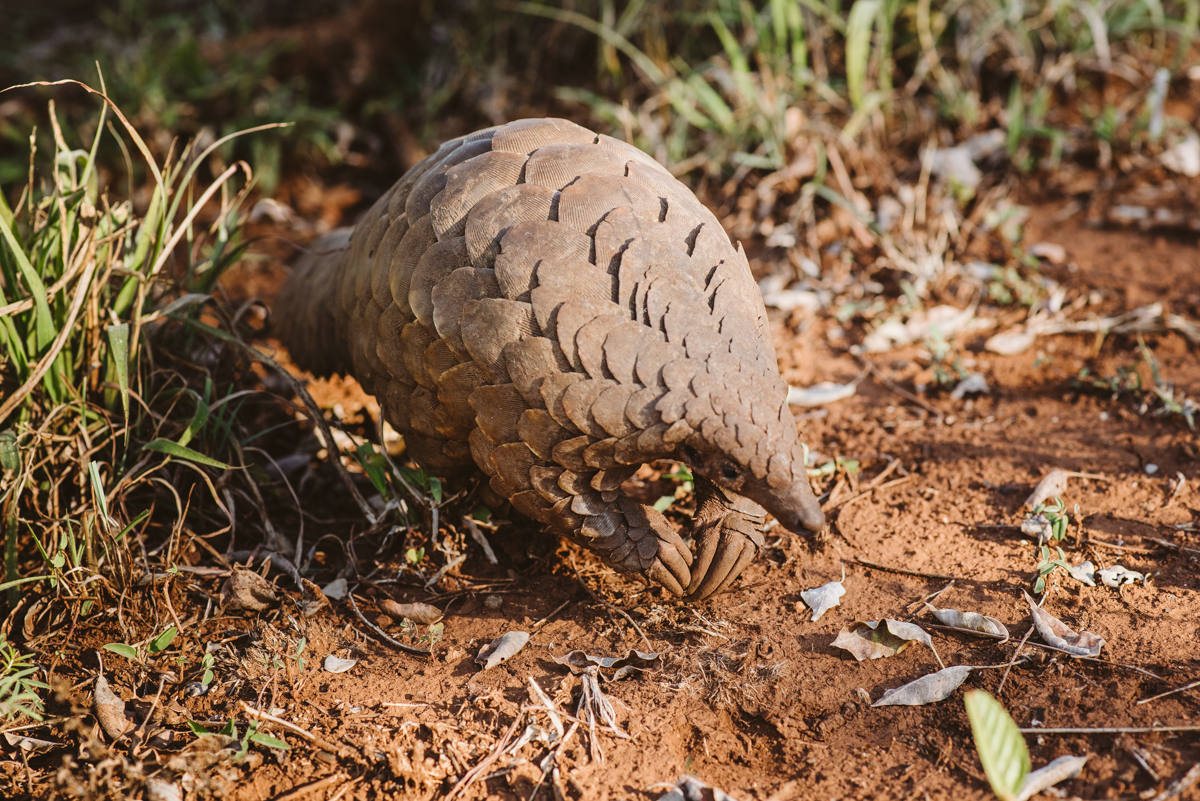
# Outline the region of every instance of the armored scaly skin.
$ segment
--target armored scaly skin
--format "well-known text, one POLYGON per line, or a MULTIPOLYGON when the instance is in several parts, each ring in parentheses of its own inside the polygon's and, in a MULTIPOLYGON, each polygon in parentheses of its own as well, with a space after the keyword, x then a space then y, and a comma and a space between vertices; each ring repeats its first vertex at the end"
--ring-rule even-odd
POLYGON ((792 531, 821 529, 825 522, 811 490, 767 325, 765 309, 741 247, 735 249, 714 216, 659 164, 636 148, 562 119, 521 120, 448 142, 411 170, 373 206, 352 233, 331 233, 298 263, 274 306, 275 328, 297 364, 319 375, 347 371, 380 400, 386 420, 405 436, 409 454, 433 471, 449 475, 477 467, 490 477, 490 488, 524 514, 597 552, 615 569, 640 573, 678 594, 702 599, 728 586, 760 549, 766 510, 792 531), (695 557, 660 513, 627 497, 620 488, 641 464, 661 457, 688 462, 696 475, 695 557))

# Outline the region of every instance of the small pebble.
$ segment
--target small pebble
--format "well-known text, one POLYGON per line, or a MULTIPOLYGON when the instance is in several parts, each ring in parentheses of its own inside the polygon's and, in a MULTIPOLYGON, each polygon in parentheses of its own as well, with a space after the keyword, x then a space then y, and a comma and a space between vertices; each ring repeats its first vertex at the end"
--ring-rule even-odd
POLYGON ((487 609, 494 610, 499 610, 503 605, 503 597, 497 594, 490 594, 485 597, 484 604, 487 609))
POLYGON ((1109 414, 1106 412, 1102 412, 1098 415, 1101 421, 1105 421, 1109 420, 1109 414))
POLYGON ((1151 475, 1155 474, 1159 469, 1157 464, 1150 463, 1146 465, 1144 469, 1147 475, 1151 475))

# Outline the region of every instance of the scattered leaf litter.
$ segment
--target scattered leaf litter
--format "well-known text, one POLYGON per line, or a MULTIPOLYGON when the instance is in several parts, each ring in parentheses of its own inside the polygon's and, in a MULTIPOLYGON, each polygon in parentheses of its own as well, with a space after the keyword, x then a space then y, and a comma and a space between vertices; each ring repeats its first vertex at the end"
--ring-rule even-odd
POLYGON ((979 373, 972 373, 958 383, 951 393, 951 398, 955 400, 960 400, 967 394, 981 394, 990 393, 990 387, 985 377, 979 373))
POLYGON ((357 664, 357 660, 340 658, 334 655, 328 655, 324 661, 323 666, 326 671, 332 673, 344 673, 350 670, 357 664))
POLYGON ((1006 640, 1009 638, 1009 631, 998 619, 973 612, 964 612, 954 609, 947 608, 939 609, 926 602, 926 606, 930 611, 943 625, 960 630, 986 633, 1002 637, 1006 640))
POLYGON ((811 622, 816 622, 832 607, 840 605, 840 599, 847 593, 844 585, 845 575, 845 569, 843 564, 843 574, 841 580, 830 582, 815 588, 802 591, 801 596, 802 600, 812 611, 811 622))
POLYGON ((222 586, 221 591, 222 606, 229 611, 250 611, 255 612, 267 610, 277 599, 274 586, 256 572, 236 568, 222 586))
POLYGON ((885 690, 883 696, 871 706, 873 707, 896 705, 918 706, 945 700, 964 682, 972 670, 971 666, 952 666, 924 676, 897 688, 885 690))
POLYGON ((1056 759, 1045 766, 1026 775, 1019 791, 1016 796, 1015 801, 1026 801, 1036 794, 1040 793, 1061 782, 1078 776, 1089 756, 1064 756, 1056 759))
POLYGON ((442 619, 443 615, 442 611, 431 605, 419 602, 403 604, 385 598, 380 604, 381 610, 387 615, 397 618, 405 618, 417 624, 424 625, 430 625, 442 619))
POLYGON ((1145 575, 1141 572, 1130 570, 1120 565, 1114 565, 1112 567, 1100 570, 1096 574, 1104 585, 1113 588, 1117 588, 1128 583, 1145 582, 1145 575))
POLYGON ((1094 587, 1097 586, 1095 580, 1096 567, 1090 560, 1086 560, 1075 566, 1070 566, 1067 571, 1070 577, 1088 586, 1094 587))
POLYGON ((1100 636, 1087 631, 1077 633, 1039 606, 1035 600, 1027 593, 1023 592, 1024 597, 1030 607, 1036 629, 1045 642, 1074 656, 1089 657, 1098 656, 1105 642, 1100 636))
POLYGON ((825 381, 809 387, 789 387, 787 395, 787 404, 805 407, 823 406, 852 396, 856 393, 857 382, 842 384, 825 381))
POLYGON ((843 628, 831 645, 849 652, 859 661, 889 657, 900 653, 916 642, 922 643, 932 650, 940 665, 942 664, 930 637, 919 625, 890 619, 886 619, 879 621, 856 621, 843 628))
POLYGON ((330 599, 337 600, 341 600, 345 598, 348 592, 348 581, 344 578, 338 578, 331 582, 322 589, 323 594, 330 599))
POLYGON ((658 670, 663 667, 663 654, 659 652, 643 652, 630 649, 621 657, 605 657, 588 654, 581 650, 574 650, 560 657, 555 657, 554 661, 569 668, 573 674, 578 675, 594 670, 600 677, 610 681, 614 681, 644 672, 658 670), (601 670, 612 670, 612 676, 604 674, 601 670))
POLYGON ((1025 505, 1032 510, 1049 499, 1065 496, 1068 484, 1068 479, 1073 477, 1108 480, 1106 476, 1097 474, 1063 470, 1059 468, 1054 468, 1046 474, 1036 486, 1032 494, 1026 499, 1025 505))
POLYGON ((121 737, 133 727, 125 712, 125 703, 121 697, 112 690, 107 680, 103 674, 99 674, 95 680, 94 695, 94 705, 96 717, 106 735, 114 741, 121 737))
POLYGON ((706 784, 691 776, 684 776, 679 779, 675 787, 659 797, 657 801, 705 801, 710 797, 715 801, 738 801, 718 788, 706 784))
POLYGON ((476 663, 481 665, 484 671, 506 661, 517 654, 529 642, 530 634, 522 631, 510 631, 481 648, 475 660, 476 663))

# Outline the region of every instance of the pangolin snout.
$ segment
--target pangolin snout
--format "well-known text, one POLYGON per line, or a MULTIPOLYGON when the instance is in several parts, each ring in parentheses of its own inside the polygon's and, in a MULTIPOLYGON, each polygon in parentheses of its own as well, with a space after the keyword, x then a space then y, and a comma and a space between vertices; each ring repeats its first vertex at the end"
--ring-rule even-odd
POLYGON ((803 480, 777 490, 770 490, 762 497, 755 499, 787 529, 797 534, 805 532, 819 533, 826 527, 826 520, 823 512, 807 481, 803 480))

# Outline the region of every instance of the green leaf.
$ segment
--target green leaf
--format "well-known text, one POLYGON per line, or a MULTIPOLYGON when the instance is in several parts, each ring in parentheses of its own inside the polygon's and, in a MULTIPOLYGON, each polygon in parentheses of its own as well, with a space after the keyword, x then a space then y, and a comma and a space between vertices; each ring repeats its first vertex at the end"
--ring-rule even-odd
POLYGON ((1031 759, 1023 737, 1017 726, 1001 704, 984 690, 972 690, 965 695, 965 704, 977 750, 987 778, 995 794, 1003 801, 1012 801, 1016 799, 1026 775, 1031 771, 1031 759))
POLYGON ((248 737, 250 741, 255 743, 273 748, 285 750, 290 750, 290 746, 286 743, 278 739, 262 733, 256 733, 248 737))
POLYGON ((214 678, 214 673, 210 668, 204 671, 202 677, 201 684, 205 686, 211 684, 214 678))
POLYGON ((869 59, 872 30, 881 5, 880 0, 859 0, 851 7, 847 20, 845 54, 848 91, 852 104, 857 108, 862 105, 866 72, 869 59))
POLYGON ((107 326, 106 331, 108 336, 118 384, 121 393, 123 413, 127 424, 129 419, 129 326, 126 322, 107 326))
POLYGON ((173 626, 166 630, 152 641, 148 647, 149 653, 154 654, 160 653, 168 647, 173 641, 178 633, 176 628, 173 626))
POLYGON ((187 726, 196 736, 211 735, 215 733, 195 721, 187 721, 187 726))
POLYGON ((441 504, 443 496, 442 484, 440 479, 431 476, 429 479, 429 489, 435 504, 441 504))
POLYGON ((138 655, 136 649, 126 644, 120 643, 111 643, 103 645, 103 648, 117 654, 136 661, 138 655))
POLYGON ((159 438, 145 444, 142 448, 164 453, 170 456, 189 460, 204 465, 227 470, 232 468, 226 464, 199 453, 170 440, 159 438))
POLYGON ((17 470, 20 465, 19 450, 17 446, 17 438, 15 433, 10 430, 6 430, 0 433, 0 469, 5 470, 17 470))
POLYGON ((660 513, 665 512, 675 500, 674 496, 668 496, 666 495, 661 497, 653 504, 653 508, 660 513))

